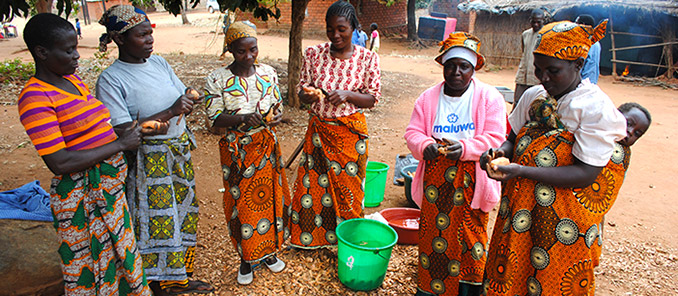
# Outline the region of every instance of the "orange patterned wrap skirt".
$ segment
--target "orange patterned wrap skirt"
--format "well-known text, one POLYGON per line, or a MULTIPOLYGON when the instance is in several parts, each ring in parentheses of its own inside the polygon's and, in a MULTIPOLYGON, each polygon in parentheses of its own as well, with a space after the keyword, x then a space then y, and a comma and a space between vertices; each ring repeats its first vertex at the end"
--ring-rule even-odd
POLYGON ((315 115, 311 116, 306 134, 294 189, 294 196, 290 212, 291 245, 302 248, 313 248, 337 244, 336 226, 344 220, 363 217, 363 203, 364 195, 363 182, 365 178, 368 153, 368 140, 365 116, 360 112, 348 116, 337 118, 320 118, 315 115))
MULTIPOLYGON (((628 149, 621 149, 618 145, 610 162, 591 186, 579 189, 557 187, 524 178, 514 178, 504 184, 498 216, 490 243, 487 264, 485 270, 484 289, 488 295, 593 295, 595 290, 594 277, 594 268, 598 263, 602 243, 600 229, 603 216, 608 212, 615 200, 624 177, 625 167, 628 167, 628 149)), ((527 166, 540 167, 566 166, 573 164, 574 158, 571 152, 574 141, 573 134, 565 130, 544 128, 533 122, 522 128, 516 139, 512 162, 527 166)))
POLYGON ((460 282, 481 285, 486 258, 488 214, 478 209, 471 209, 470 205, 473 197, 475 185, 475 163, 470 161, 452 161, 441 155, 435 159, 426 162, 424 179, 424 198, 422 198, 419 238, 419 254, 418 289, 430 293, 441 295, 458 295, 459 286, 460 282))
POLYGON ((224 210, 228 223, 231 240, 243 260, 250 263, 259 261, 279 251, 284 241, 289 235, 287 209, 291 200, 287 180, 282 164, 282 155, 274 131, 269 129, 264 129, 251 135, 236 131, 229 130, 225 136, 219 141, 223 174, 223 180, 225 191, 223 197, 224 210))

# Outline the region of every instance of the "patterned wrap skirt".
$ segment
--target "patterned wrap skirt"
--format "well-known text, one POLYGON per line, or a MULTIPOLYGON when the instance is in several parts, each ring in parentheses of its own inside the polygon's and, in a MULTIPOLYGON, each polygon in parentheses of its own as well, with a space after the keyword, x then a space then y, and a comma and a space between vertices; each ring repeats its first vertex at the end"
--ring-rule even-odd
POLYGON ((294 193, 289 215, 291 219, 291 244, 296 247, 305 248, 314 248, 338 244, 335 227, 344 220, 363 217, 364 183, 368 153, 368 137, 365 116, 360 112, 348 116, 336 118, 321 118, 316 115, 311 116, 306 134, 294 188, 294 193))
POLYGON ((422 200, 419 236, 419 252, 418 289, 430 293, 440 295, 458 295, 459 283, 481 285, 486 258, 486 254, 488 213, 470 207, 474 192, 475 184, 475 162, 451 160, 441 155, 435 159, 426 161, 424 176, 424 196, 422 200))
POLYGON ((256 262, 276 253, 290 234, 287 211, 291 200, 288 183, 283 166, 281 151, 274 130, 268 129, 264 129, 250 135, 237 131, 229 130, 225 136, 219 142, 224 185, 223 206, 228 223, 231 240, 240 257, 247 262, 256 262))
POLYGON ((130 173, 127 179, 128 201, 133 220, 140 253, 143 259, 143 264, 148 280, 159 281, 183 281, 187 279, 186 252, 188 247, 196 246, 196 235, 198 220, 198 200, 195 195, 195 182, 190 150, 195 147, 190 134, 184 133, 181 137, 161 140, 143 140, 137 151, 135 165, 130 167, 130 173))
MULTIPOLYGON (((504 184, 499 211, 489 249, 487 264, 485 270, 484 289, 488 295, 593 295, 595 290, 594 277, 594 268, 598 263, 602 242, 600 229, 603 216, 609 211, 617 196, 630 155, 618 145, 610 161, 591 186, 580 189, 557 187, 524 178, 514 178, 504 184)), ((574 141, 574 135, 567 130, 546 128, 532 121, 522 128, 516 139, 512 162, 527 166, 540 167, 568 166, 574 163, 574 158, 571 152, 574 141)))
POLYGON ((125 197, 124 181, 127 174, 127 167, 122 153, 118 153, 85 171, 56 176, 52 180, 50 197, 51 207, 54 217, 54 223, 60 243, 58 251, 61 261, 66 295, 151 295, 142 267, 142 260, 139 254, 125 197))

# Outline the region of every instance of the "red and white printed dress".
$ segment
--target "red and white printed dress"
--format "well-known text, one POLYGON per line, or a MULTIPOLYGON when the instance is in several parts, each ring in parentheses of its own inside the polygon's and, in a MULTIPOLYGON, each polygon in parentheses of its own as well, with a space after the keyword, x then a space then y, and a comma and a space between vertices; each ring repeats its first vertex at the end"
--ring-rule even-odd
MULTIPOLYGON (((364 193, 362 186, 364 180, 367 161, 368 134, 365 117, 358 107, 348 102, 338 107, 322 100, 311 104, 311 114, 299 165, 292 203, 288 211, 290 216, 291 244, 303 248, 313 248, 337 244, 335 229, 338 224, 344 220, 362 217, 364 193)), ((330 42, 306 48, 298 91, 304 86, 311 86, 321 88, 329 93, 335 90, 346 90, 372 95, 378 101, 381 95, 379 55, 360 46, 354 46, 353 53, 349 59, 340 59, 332 57, 330 51, 330 42)))

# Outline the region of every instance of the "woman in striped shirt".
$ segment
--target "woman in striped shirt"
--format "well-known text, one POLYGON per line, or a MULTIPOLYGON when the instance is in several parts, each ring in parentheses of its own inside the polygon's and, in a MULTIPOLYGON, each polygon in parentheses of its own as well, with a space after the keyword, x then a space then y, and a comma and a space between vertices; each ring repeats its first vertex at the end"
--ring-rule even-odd
POLYGON ((330 42, 307 48, 298 89, 301 101, 310 105, 310 118, 294 188, 291 210, 291 245, 302 248, 313 248, 337 244, 335 226, 343 220, 363 217, 363 206, 364 192, 362 186, 366 172, 368 136, 366 120, 361 108, 373 108, 381 97, 379 59, 376 53, 351 43, 352 33, 358 24, 353 6, 345 1, 337 1, 329 7, 326 16, 327 36, 330 42))
POLYGON ((143 273, 141 258, 138 252, 124 193, 124 180, 127 173, 127 166, 121 151, 135 149, 140 143, 140 128, 136 125, 124 130, 118 139, 113 130, 108 109, 92 96, 87 86, 74 73, 78 66, 77 33, 69 22, 53 14, 43 13, 32 17, 25 26, 24 39, 35 61, 36 73, 27 83, 21 93, 18 103, 20 119, 38 152, 55 176, 51 184, 50 199, 57 234, 61 242, 58 251, 60 255, 66 295, 151 295, 143 273))

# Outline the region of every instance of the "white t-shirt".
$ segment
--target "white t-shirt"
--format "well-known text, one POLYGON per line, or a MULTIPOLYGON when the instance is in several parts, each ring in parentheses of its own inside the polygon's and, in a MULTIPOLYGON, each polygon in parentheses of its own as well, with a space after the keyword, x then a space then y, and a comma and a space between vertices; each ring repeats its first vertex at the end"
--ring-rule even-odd
MULTIPOLYGON (((583 80, 576 89, 558 99, 557 112, 560 116, 560 120, 575 137, 572 153, 577 159, 591 166, 601 167, 607 164, 614 150, 614 143, 626 137, 626 119, 617 109, 607 95, 596 85, 592 84, 587 80, 583 80)), ((548 95, 542 85, 537 85, 526 90, 521 99, 508 118, 513 132, 517 134, 524 125, 530 120, 528 114, 531 103, 537 98, 548 95)))
MULTIPOLYGON (((111 124, 115 126, 136 120, 138 114, 140 118, 145 118, 167 109, 184 93, 186 87, 179 79, 164 58, 153 54, 145 63, 137 64, 129 63, 117 60, 103 72, 97 80, 96 89, 96 97, 109 109, 111 116, 111 124)), ((169 120, 169 129, 166 135, 145 136, 144 139, 165 139, 176 138, 182 135, 186 129, 184 117, 177 125, 178 115, 169 120)))
POLYGON ((438 139, 447 139, 457 141, 464 139, 472 138, 475 134, 475 125, 472 116, 472 102, 474 86, 474 82, 472 80, 468 89, 459 97, 452 97, 444 94, 444 83, 441 87, 440 96, 438 104, 437 112, 433 127, 432 136, 438 139))

